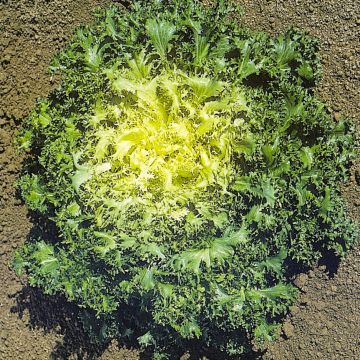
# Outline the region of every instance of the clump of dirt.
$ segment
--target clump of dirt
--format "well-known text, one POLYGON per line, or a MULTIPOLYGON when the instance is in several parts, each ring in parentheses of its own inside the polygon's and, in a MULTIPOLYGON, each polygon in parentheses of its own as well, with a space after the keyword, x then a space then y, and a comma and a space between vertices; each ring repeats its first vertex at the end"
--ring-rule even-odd
MULTIPOLYGON (((21 165, 21 159, 12 145, 13 136, 23 117, 31 110, 37 97, 47 95, 57 82, 46 71, 50 60, 65 44, 74 28, 80 24, 89 22, 96 7, 105 5, 111 1, 89 0, 2 0, 0 4, 0 232, 0 277, 2 281, 0 292, 0 359, 83 359, 99 357, 103 359, 138 359, 147 357, 137 349, 123 348, 114 342, 107 349, 90 345, 77 320, 77 308, 61 298, 43 295, 39 290, 26 287, 7 267, 14 250, 27 238, 32 226, 26 209, 16 194, 15 184, 21 165)), ((284 323, 280 337, 276 342, 263 346, 263 359, 360 359, 360 251, 358 244, 338 267, 338 260, 329 258, 315 270, 298 276, 295 282, 301 291, 301 296, 284 323)), ((318 92, 319 96, 329 104, 336 120, 343 116, 350 116, 360 127, 359 106, 360 101, 359 46, 360 5, 357 1, 315 0, 277 1, 263 0, 240 0, 245 14, 240 20, 243 24, 255 29, 275 33, 281 32, 293 24, 308 31, 320 39, 324 78, 318 92)), ((355 218, 360 219, 360 165, 358 161, 352 168, 348 184, 343 189, 350 213, 355 218)), ((197 349, 190 351, 194 359, 200 358, 197 349)), ((217 355, 206 354, 208 358, 219 359, 217 355)))

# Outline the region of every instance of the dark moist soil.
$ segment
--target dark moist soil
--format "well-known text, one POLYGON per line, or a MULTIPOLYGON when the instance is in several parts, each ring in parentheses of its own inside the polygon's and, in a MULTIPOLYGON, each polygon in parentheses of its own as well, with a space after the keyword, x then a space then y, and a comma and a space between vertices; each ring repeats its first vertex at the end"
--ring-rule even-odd
MULTIPOLYGON (((98 0, 0 0, 0 280, 0 359, 38 360, 49 359, 88 359, 92 358, 133 360, 148 357, 137 349, 124 348, 114 343, 104 349, 91 346, 76 320, 77 308, 68 304, 61 298, 45 296, 38 290, 27 287, 7 267, 15 248, 24 242, 32 226, 26 209, 17 195, 14 185, 19 172, 21 159, 11 143, 16 129, 33 106, 36 98, 47 95, 57 82, 46 73, 48 64, 53 55, 63 47, 76 26, 91 21, 96 5, 104 6, 110 1, 98 0)), ((261 347, 264 351, 258 358, 279 360, 298 359, 360 359, 360 248, 358 244, 339 265, 336 259, 328 258, 314 270, 299 276, 294 282, 301 290, 301 296, 284 323, 279 340, 261 347)), ((320 38, 324 77, 318 93, 329 105, 337 121, 343 115, 352 117, 360 127, 359 58, 360 1, 356 0, 294 0, 290 1, 262 0, 241 0, 245 14, 240 21, 251 28, 275 34, 284 30, 291 24, 301 27, 320 38)), ((344 187, 344 195, 349 211, 354 218, 360 220, 360 165, 358 161, 352 167, 349 181, 344 187)), ((193 359, 199 359, 199 351, 190 351, 193 359)), ((209 359, 220 359, 215 355, 206 354, 209 359)), ((182 358, 190 358, 189 353, 182 358)))

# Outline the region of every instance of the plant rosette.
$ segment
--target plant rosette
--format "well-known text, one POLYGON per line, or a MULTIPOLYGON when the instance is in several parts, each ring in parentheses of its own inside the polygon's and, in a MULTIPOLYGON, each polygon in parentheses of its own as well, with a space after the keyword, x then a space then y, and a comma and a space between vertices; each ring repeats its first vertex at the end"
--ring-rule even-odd
POLYGON ((14 256, 13 267, 18 273, 27 272, 30 285, 40 287, 48 294, 63 294, 83 308, 83 324, 97 340, 104 341, 113 337, 134 338, 143 346, 153 346, 155 358, 165 358, 171 348, 185 346, 186 342, 194 339, 232 355, 249 351, 251 339, 271 340, 275 335, 279 320, 296 300, 297 290, 290 280, 290 273, 312 265, 328 251, 341 257, 356 239, 354 225, 346 214, 340 194, 340 183, 346 179, 348 163, 355 155, 352 143, 353 128, 347 120, 333 121, 325 105, 312 93, 321 76, 317 40, 294 28, 274 39, 265 34, 241 28, 235 17, 239 9, 220 1, 213 6, 204 6, 194 0, 182 1, 145 1, 132 3, 129 9, 113 7, 99 13, 97 22, 78 31, 65 50, 53 61, 50 70, 61 74, 62 84, 45 99, 40 100, 26 120, 17 138, 18 147, 29 152, 26 169, 18 183, 27 205, 56 229, 56 236, 32 237, 14 256))

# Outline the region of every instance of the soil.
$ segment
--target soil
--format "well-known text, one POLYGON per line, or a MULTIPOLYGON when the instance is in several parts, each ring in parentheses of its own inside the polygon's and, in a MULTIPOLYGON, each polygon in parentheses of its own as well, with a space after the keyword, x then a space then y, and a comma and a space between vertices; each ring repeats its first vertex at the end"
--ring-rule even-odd
MULTIPOLYGON (((29 288, 8 269, 8 264, 14 251, 27 237, 32 226, 26 209, 16 193, 15 184, 21 165, 21 157, 15 152, 12 141, 15 132, 21 121, 32 108, 37 97, 46 96, 55 85, 56 79, 52 79, 46 70, 51 57, 64 46, 74 28, 80 24, 90 22, 97 5, 105 6, 110 1, 98 0, 0 0, 0 237, 0 278, 2 282, 0 290, 0 359, 107 359, 132 359, 148 358, 139 350, 113 343, 104 349, 91 346, 76 318, 77 308, 61 298, 43 295, 39 290, 29 288)), ((312 271, 298 276, 294 283, 301 289, 301 297, 283 324, 281 335, 277 341, 259 347, 261 351, 252 356, 267 359, 360 359, 360 244, 358 244, 340 264, 330 257, 312 271)), ((318 93, 329 105, 337 120, 342 116, 350 116, 360 126, 359 68, 360 2, 356 0, 296 0, 290 1, 272 0, 240 0, 245 14, 239 21, 252 28, 275 34, 284 30, 292 24, 305 29, 320 39, 324 76, 318 93)), ((343 191, 349 211, 355 219, 360 220, 360 164, 358 160, 350 169, 350 178, 343 191)), ((220 358, 195 349, 182 358, 198 359, 205 355, 212 360, 220 358)))

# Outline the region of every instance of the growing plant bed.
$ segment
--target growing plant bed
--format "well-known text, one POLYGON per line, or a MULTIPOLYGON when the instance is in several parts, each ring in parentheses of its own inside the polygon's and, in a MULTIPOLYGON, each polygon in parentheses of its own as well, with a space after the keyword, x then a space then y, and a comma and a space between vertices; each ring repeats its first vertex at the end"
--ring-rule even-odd
MULTIPOLYGON (((281 255, 280 257, 283 256, 279 253, 281 252, 277 253, 281 255)), ((276 255, 276 254, 275 253, 275 255, 276 255)), ((206 265, 206 264, 205 263, 205 265, 206 265)), ((195 269, 196 271, 196 268, 195 269)))

